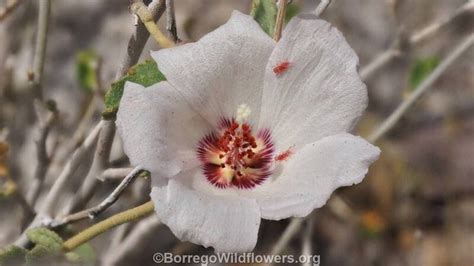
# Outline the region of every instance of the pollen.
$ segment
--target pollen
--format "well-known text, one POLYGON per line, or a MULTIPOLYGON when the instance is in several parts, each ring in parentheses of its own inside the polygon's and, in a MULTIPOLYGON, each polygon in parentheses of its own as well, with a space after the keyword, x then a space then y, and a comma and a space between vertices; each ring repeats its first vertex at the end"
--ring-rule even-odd
POLYGON ((242 123, 247 120, 251 113, 251 109, 247 104, 243 103, 244 104, 240 104, 237 108, 236 116, 236 120, 238 123, 242 123))

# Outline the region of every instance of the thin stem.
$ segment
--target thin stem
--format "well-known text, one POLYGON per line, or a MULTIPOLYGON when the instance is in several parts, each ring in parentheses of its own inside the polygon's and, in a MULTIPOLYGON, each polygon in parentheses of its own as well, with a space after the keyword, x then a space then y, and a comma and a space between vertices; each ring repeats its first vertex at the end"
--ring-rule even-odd
MULTIPOLYGON (((40 0, 39 3, 38 22, 33 65, 33 78, 32 83, 35 94, 37 98, 42 99, 43 97, 42 86, 43 74, 47 41, 47 37, 51 5, 51 0, 40 0)), ((38 164, 35 173, 34 181, 28 193, 28 203, 34 206, 41 190, 42 184, 50 162, 46 149, 46 139, 52 123, 56 116, 54 110, 46 120, 43 125, 40 125, 40 135, 37 141, 37 150, 38 164)), ((41 114, 39 114, 39 119, 41 124, 41 114)), ((36 103, 37 107, 40 103, 36 103)))
POLYGON ((139 219, 150 214, 154 211, 154 205, 152 201, 149 201, 139 206, 125 211, 117 214, 92 226, 88 228, 64 242, 63 247, 64 251, 70 251, 76 248, 86 242, 90 240, 100 234, 119 225, 139 219))
POLYGON ((52 217, 57 202, 61 193, 77 168, 79 167, 80 163, 84 158, 88 151, 93 147, 97 140, 100 131, 105 121, 100 121, 94 129, 89 135, 81 146, 74 152, 72 156, 55 182, 47 195, 43 203, 39 213, 40 215, 52 217))
POLYGON ((123 192, 129 185, 143 170, 140 165, 131 171, 114 190, 109 196, 96 206, 67 216, 61 219, 57 222, 54 222, 50 225, 53 227, 58 227, 69 223, 74 222, 88 218, 92 219, 96 217, 96 216, 104 211, 117 201, 120 196, 123 192))
POLYGON ((302 226, 304 219, 302 218, 292 218, 289 224, 270 252, 270 254, 275 255, 280 254, 287 245, 288 243, 293 237, 297 232, 299 232, 302 226))
POLYGON ((33 182, 29 188, 27 195, 27 201, 30 205, 30 206, 34 207, 42 187, 44 179, 50 163, 50 159, 47 153, 46 143, 49 132, 51 127, 57 116, 57 111, 53 109, 54 110, 49 110, 47 107, 43 106, 43 103, 39 101, 35 101, 34 103, 39 123, 39 133, 36 141, 37 151, 37 165, 35 171, 33 182))
POLYGON ((331 2, 331 0, 321 0, 320 3, 315 10, 315 12, 314 12, 317 16, 321 16, 321 15, 327 8, 331 2))
MULTIPOLYGON (((119 247, 124 240, 130 233, 134 231, 136 224, 131 223, 121 225, 118 229, 113 232, 110 238, 110 244, 108 250, 115 250, 115 248, 119 247)), ((142 190, 150 187, 150 180, 148 177, 149 172, 144 171, 137 177, 144 180, 135 185, 134 191, 134 195, 132 197, 132 202, 129 204, 134 205, 138 204, 149 197, 148 195, 140 193, 139 191, 144 191, 142 190)))
POLYGON ((42 99, 42 83, 44 64, 45 56, 47 41, 47 37, 49 20, 51 5, 51 0, 39 0, 38 28, 37 30, 34 56, 33 69, 33 87, 38 98, 42 99))
POLYGON ((287 0, 279 0, 278 5, 278 11, 276 19, 274 34, 274 35, 273 39, 278 42, 281 37, 281 35, 285 18, 287 4, 287 0))
POLYGON ((175 15, 174 4, 174 0, 166 0, 166 16, 167 14, 166 21, 166 28, 169 34, 168 34, 171 39, 172 39, 174 43, 178 42, 179 40, 177 33, 176 20, 175 15))
POLYGON ((474 1, 467 1, 465 4, 458 8, 451 14, 443 18, 438 21, 433 23, 419 31, 415 32, 409 39, 410 44, 417 44, 433 36, 443 28, 450 23, 456 18, 466 12, 474 10, 474 1))
MULTIPOLYGON (((76 197, 71 202, 64 211, 66 215, 77 209, 81 209, 87 203, 94 193, 97 183, 97 179, 102 172, 107 168, 110 151, 115 134, 115 126, 114 121, 109 121, 101 120, 104 125, 101 131, 95 153, 92 165, 86 178, 85 181, 76 197)), ((116 75, 116 79, 118 79, 127 72, 129 68, 137 62, 149 36, 144 24, 138 24, 134 33, 130 39, 127 48, 127 53, 125 58, 116 75)), ((160 18, 165 9, 165 1, 163 0, 158 1, 154 0, 148 7, 144 6, 153 21, 160 18)))
POLYGON ((16 200, 19 204, 21 207, 23 214, 23 216, 21 220, 21 228, 23 228, 27 225, 26 221, 30 221, 34 216, 35 214, 34 210, 31 206, 27 201, 21 192, 17 190, 13 195, 14 200, 16 200))
POLYGON ((7 1, 5 6, 0 7, 0 22, 4 19, 16 9, 19 5, 19 4, 23 2, 22 0, 10 0, 8 1, 7 1))
POLYGON ((174 46, 175 44, 164 35, 160 30, 156 24, 151 13, 147 8, 145 4, 141 1, 137 1, 132 4, 131 7, 132 12, 138 16, 149 32, 150 34, 155 40, 162 48, 169 48, 174 46))
POLYGON ((360 75, 362 79, 363 80, 367 80, 370 76, 397 57, 401 55, 403 53, 397 48, 392 48, 383 52, 378 55, 368 64, 360 70, 360 75))
POLYGON ((368 141, 375 142, 388 132, 400 119, 413 104, 420 98, 422 94, 426 92, 433 84, 448 68, 453 62, 457 59, 474 44, 474 34, 471 34, 456 47, 435 69, 415 90, 407 99, 403 101, 389 117, 368 137, 368 141))
MULTIPOLYGON (((415 32, 411 36, 407 37, 404 43, 407 47, 411 47, 419 44, 433 36, 442 29, 454 20, 454 19, 468 11, 472 11, 474 9, 474 5, 472 1, 469 1, 454 11, 454 13, 433 23, 419 31, 415 32)), ((360 74, 363 80, 367 80, 369 78, 379 70, 383 67, 389 63, 394 59, 401 55, 404 50, 400 47, 400 37, 399 35, 394 44, 387 50, 383 52, 376 56, 373 60, 360 70, 360 74)))
POLYGON ((98 106, 102 103, 100 94, 98 92, 94 92, 94 93, 89 103, 88 103, 84 113, 80 120, 72 138, 72 142, 75 148, 83 139, 87 131, 87 129, 94 114, 98 108, 98 106))
MULTIPOLYGON (((46 219, 52 216, 51 214, 59 194, 79 165, 86 153, 96 142, 100 130, 105 120, 101 120, 97 126, 92 131, 83 143, 83 144, 76 149, 53 186, 53 188, 49 193, 45 201, 42 205, 42 213, 36 216, 27 228, 32 228, 38 226, 42 226, 50 222, 46 219)), ((117 80, 125 74, 126 74, 130 67, 137 63, 143 49, 148 39, 149 34, 145 26, 140 22, 136 27, 135 31, 128 42, 126 55, 121 64, 115 76, 117 80)), ((165 11, 165 0, 154 0, 150 3, 148 8, 155 20, 158 20, 165 11)), ((15 241, 15 245, 24 246, 28 243, 28 240, 23 232, 22 235, 15 241)))
MULTIPOLYGON (((134 32, 130 38, 127 47, 127 51, 126 55, 121 64, 115 76, 115 80, 119 79, 125 74, 126 74, 130 67, 137 63, 147 41, 150 35, 148 31, 143 23, 138 23, 135 28, 134 32)), ((165 10, 165 0, 154 0, 149 4, 148 9, 150 12, 154 21, 156 21, 161 17, 165 10)))
POLYGON ((98 108, 101 103, 103 103, 102 99, 103 95, 100 90, 103 88, 101 78, 102 58, 98 58, 96 67, 94 67, 95 75, 94 74, 95 79, 93 91, 93 94, 87 105, 83 114, 73 135, 72 139, 71 146, 66 149, 67 154, 81 143, 86 133, 86 131, 94 114, 98 108))
POLYGON ((103 126, 99 134, 98 140, 93 160, 92 165, 83 183, 78 192, 66 208, 64 214, 66 215, 80 209, 84 208, 89 201, 92 197, 97 187, 98 181, 98 176, 107 168, 109 161, 110 153, 115 134, 115 121, 105 120, 103 122, 103 126))

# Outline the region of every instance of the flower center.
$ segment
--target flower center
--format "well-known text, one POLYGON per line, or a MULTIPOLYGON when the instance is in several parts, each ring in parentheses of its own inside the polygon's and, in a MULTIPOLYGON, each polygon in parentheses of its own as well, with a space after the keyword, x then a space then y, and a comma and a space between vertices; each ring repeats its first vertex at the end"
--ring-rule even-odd
POLYGON ((202 167, 204 174, 209 182, 220 188, 234 187, 241 188, 251 188, 263 182, 271 173, 274 150, 274 146, 271 140, 270 131, 267 129, 259 130, 255 136, 249 124, 242 122, 245 119, 222 119, 216 130, 205 136, 201 140, 198 145, 197 153, 199 158, 203 164, 202 167))

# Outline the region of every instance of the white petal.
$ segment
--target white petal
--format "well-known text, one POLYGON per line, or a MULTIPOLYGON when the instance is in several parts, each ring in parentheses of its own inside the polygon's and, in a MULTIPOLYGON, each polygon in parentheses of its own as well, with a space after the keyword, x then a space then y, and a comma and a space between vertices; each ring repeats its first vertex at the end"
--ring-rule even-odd
POLYGON ((178 238, 184 241, 188 241, 208 247, 214 247, 216 252, 247 252, 253 250, 256 244, 260 222, 260 212, 255 200, 242 198, 233 196, 217 196, 200 193, 190 189, 174 179, 169 181, 168 185, 163 187, 153 187, 151 197, 155 205, 155 210, 160 220, 169 227, 178 238))
POLYGON ((313 142, 323 137, 351 130, 367 106, 367 94, 366 89, 357 72, 358 58, 339 31, 326 22, 310 15, 294 17, 284 31, 282 39, 278 42, 270 58, 266 69, 264 89, 262 101, 261 127, 271 127, 279 149, 286 149, 294 145, 298 147, 304 144, 313 142), (283 61, 287 61, 291 64, 287 70, 279 75, 274 73, 273 68, 283 61))
POLYGON ((247 196, 256 198, 261 210, 263 218, 275 220, 286 218, 293 216, 300 217, 306 216, 314 209, 324 205, 333 191, 341 186, 347 186, 361 182, 366 174, 371 163, 378 158, 380 150, 376 147, 359 137, 344 133, 324 138, 316 142, 306 145, 295 153, 288 161, 280 165, 281 169, 277 168, 274 175, 279 175, 274 182, 270 180, 253 190, 247 196))
POLYGON ((252 17, 234 11, 229 21, 214 31, 206 35, 196 43, 192 43, 173 48, 160 50, 152 53, 152 57, 156 60, 159 68, 164 74, 169 82, 179 91, 195 110, 201 113, 210 123, 215 124, 223 116, 229 118, 235 115, 238 105, 245 103, 252 109, 250 120, 255 120, 259 115, 265 67, 275 42, 264 33, 252 17))
POLYGON ((131 82, 126 82, 117 117, 117 122, 118 131, 123 140, 125 152, 130 159, 132 165, 141 165, 151 172, 153 177, 169 178, 184 170, 196 167, 199 163, 196 156, 196 146, 199 139, 209 131, 208 124, 198 114, 194 112, 171 85, 164 81, 147 88, 131 82))

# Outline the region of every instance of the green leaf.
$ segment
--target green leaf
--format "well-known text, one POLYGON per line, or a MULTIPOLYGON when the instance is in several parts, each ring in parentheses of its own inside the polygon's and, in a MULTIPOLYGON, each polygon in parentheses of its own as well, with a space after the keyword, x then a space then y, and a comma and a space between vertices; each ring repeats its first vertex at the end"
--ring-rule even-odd
POLYGON ((36 245, 34 248, 27 253, 25 258, 26 258, 27 265, 46 265, 51 264, 52 261, 56 261, 59 260, 60 251, 58 250, 51 250, 47 247, 42 245, 36 245))
POLYGON ((91 92, 97 89, 98 85, 97 68, 99 64, 99 57, 92 51, 80 51, 76 56, 76 73, 78 81, 81 87, 88 92, 91 92))
POLYGON ((287 23, 295 16, 300 12, 300 6, 299 6, 294 3, 292 3, 288 5, 286 9, 285 19, 285 23, 287 23))
POLYGON ((410 76, 410 89, 413 90, 418 86, 419 86, 424 79, 438 66, 440 60, 436 57, 427 57, 429 58, 425 58, 417 59, 415 64, 411 71, 410 76))
POLYGON ((53 254, 50 249, 49 249, 45 246, 41 245, 37 245, 27 253, 26 258, 27 262, 40 261, 38 260, 44 259, 53 255, 53 254))
POLYGON ((53 252, 61 250, 63 242, 63 240, 59 235, 52 231, 46 228, 32 228, 34 229, 29 229, 26 233, 27 238, 32 242, 36 244, 36 246, 42 246, 49 250, 49 251, 53 252))
POLYGON ((95 252, 92 247, 89 243, 85 243, 72 251, 65 254, 66 258, 71 262, 76 263, 83 263, 87 264, 94 265, 95 260, 96 256, 95 252))
POLYGON ((164 75, 159 71, 157 66, 154 61, 147 60, 144 63, 135 65, 129 70, 127 75, 126 75, 116 82, 112 84, 105 96, 105 110, 103 114, 104 118, 109 118, 114 117, 119 107, 120 100, 123 94, 124 86, 126 81, 129 81, 140 84, 146 87, 150 86, 161 81, 165 80, 164 75))
POLYGON ((11 245, 0 249, 0 265, 20 265, 24 263, 26 254, 28 251, 25 249, 17 246, 11 245))
POLYGON ((268 35, 273 36, 274 32, 275 24, 277 13, 277 9, 276 4, 274 0, 253 0, 252 4, 252 8, 250 14, 259 24, 261 27, 268 35))

